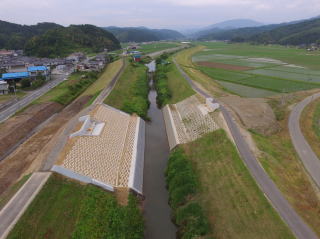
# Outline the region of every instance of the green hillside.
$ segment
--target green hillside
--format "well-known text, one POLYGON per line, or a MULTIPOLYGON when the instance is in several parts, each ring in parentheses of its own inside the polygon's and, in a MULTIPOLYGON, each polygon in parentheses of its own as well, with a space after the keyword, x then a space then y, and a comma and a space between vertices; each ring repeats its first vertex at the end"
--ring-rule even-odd
POLYGON ((118 40, 114 37, 112 33, 95 26, 91 25, 72 25, 68 27, 63 27, 52 29, 41 35, 33 37, 32 39, 28 41, 25 47, 25 53, 28 55, 32 55, 42 57, 62 57, 67 55, 73 52, 81 50, 85 50, 94 52, 98 52, 104 49, 115 50, 120 48, 120 44, 118 40))
POLYGON ((58 28, 63 27, 59 25, 54 23, 39 23, 36 25, 26 26, 28 25, 21 25, 7 22, 3 21, 0 21, 0 49, 23 49, 28 40, 35 36, 40 35, 51 29, 58 28))
POLYGON ((258 27, 242 28, 230 30, 223 30, 207 32, 202 34, 198 39, 205 40, 230 40, 236 42, 249 42, 263 44, 280 44, 287 45, 285 44, 294 45, 317 43, 320 43, 320 18, 314 18, 314 19, 295 22, 280 24, 269 25, 258 27))

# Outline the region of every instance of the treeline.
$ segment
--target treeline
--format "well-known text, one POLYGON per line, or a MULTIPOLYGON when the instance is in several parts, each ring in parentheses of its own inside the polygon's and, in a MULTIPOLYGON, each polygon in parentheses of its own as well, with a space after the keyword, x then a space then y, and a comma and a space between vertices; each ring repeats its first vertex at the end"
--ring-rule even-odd
POLYGON ((20 49, 24 50, 27 55, 42 57, 63 57, 73 52, 80 50, 85 50, 93 52, 98 52, 106 49, 111 50, 120 49, 120 44, 113 34, 96 26, 90 25, 73 25, 66 27, 53 23, 40 23, 36 25, 29 26, 10 23, 8 22, 0 21, 0 49, 11 49, 16 50, 20 49))
POLYGON ((168 61, 169 55, 170 54, 165 53, 156 59, 156 71, 154 79, 155 86, 157 93, 157 97, 156 99, 158 107, 161 108, 167 104, 168 104, 172 96, 172 94, 169 88, 168 82, 168 78, 167 73, 169 70, 170 65, 168 61))
POLYGON ((246 42, 262 44, 271 44, 294 45, 310 44, 315 43, 320 44, 320 18, 315 19, 291 23, 279 24, 268 25, 259 27, 241 28, 237 29, 214 32, 209 32, 199 38, 202 40, 229 40, 235 42, 246 42))
POLYGON ((204 213, 203 209, 196 199, 197 193, 199 186, 199 181, 190 161, 185 154, 182 148, 178 148, 172 152, 171 152, 166 173, 166 180, 169 192, 169 203, 173 211, 173 218, 174 222, 178 227, 178 238, 185 239, 199 238, 210 233, 210 226, 207 218, 204 213))

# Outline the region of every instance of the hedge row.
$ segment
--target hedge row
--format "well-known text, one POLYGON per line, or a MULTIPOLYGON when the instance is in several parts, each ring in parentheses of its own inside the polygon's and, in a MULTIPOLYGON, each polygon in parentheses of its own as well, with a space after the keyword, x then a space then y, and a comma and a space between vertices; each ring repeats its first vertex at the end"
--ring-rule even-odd
POLYGON ((168 55, 164 54, 159 57, 156 62, 157 63, 157 67, 154 79, 156 91, 157 91, 157 104, 159 108, 161 108, 167 104, 168 104, 172 96, 172 94, 169 88, 168 84, 168 80, 167 73, 169 70, 169 65, 162 63, 168 59, 168 55))
POLYGON ((191 239, 206 235, 210 232, 210 228, 208 220, 204 214, 202 207, 197 201, 197 189, 199 186, 199 182, 190 160, 186 156, 181 148, 178 148, 170 154, 168 166, 166 173, 166 180, 169 192, 169 203, 173 210, 173 219, 178 228, 178 238, 185 239, 191 239))

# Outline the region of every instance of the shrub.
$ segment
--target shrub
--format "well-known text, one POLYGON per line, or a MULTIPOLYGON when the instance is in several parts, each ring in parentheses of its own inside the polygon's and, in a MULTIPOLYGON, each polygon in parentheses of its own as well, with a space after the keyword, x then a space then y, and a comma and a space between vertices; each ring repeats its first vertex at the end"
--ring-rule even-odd
POLYGON ((31 86, 31 82, 30 79, 22 79, 20 83, 21 84, 21 88, 27 88, 31 86))

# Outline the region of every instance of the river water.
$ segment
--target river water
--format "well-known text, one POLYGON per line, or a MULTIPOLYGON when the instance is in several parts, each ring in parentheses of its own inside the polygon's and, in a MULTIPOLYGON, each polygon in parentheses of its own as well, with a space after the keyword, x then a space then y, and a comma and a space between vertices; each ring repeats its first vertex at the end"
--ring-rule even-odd
MULTIPOLYGON (((153 83, 151 80, 151 90, 149 94, 150 107, 148 114, 152 121, 146 124, 146 139, 145 154, 144 177, 144 194, 145 198, 144 207, 144 213, 146 229, 145 238, 148 239, 172 239, 176 238, 176 228, 171 219, 171 209, 168 203, 168 192, 166 188, 165 177, 165 172, 170 151, 162 112, 157 106, 156 99, 157 94, 153 87, 153 83)), ((148 65, 151 72, 155 72, 155 63, 153 63, 148 65)), ((152 73, 149 74, 152 81, 152 73)))

